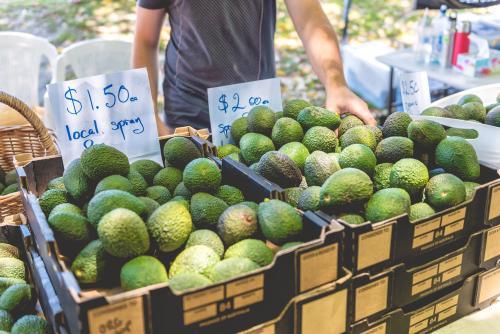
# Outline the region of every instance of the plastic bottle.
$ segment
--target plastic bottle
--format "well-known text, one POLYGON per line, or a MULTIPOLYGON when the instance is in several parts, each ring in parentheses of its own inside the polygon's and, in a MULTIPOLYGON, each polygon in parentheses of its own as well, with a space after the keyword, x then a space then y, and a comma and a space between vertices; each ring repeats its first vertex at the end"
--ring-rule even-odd
POLYGON ((435 64, 436 65, 440 64, 441 56, 443 52, 444 48, 444 40, 445 36, 448 32, 449 28, 449 21, 446 15, 447 8, 446 5, 441 5, 440 10, 439 16, 438 16, 432 20, 432 50, 430 60, 431 64, 435 64))
POLYGON ((455 41, 453 50, 452 63, 454 65, 456 65, 458 54, 465 53, 469 52, 470 43, 469 36, 471 32, 471 21, 462 21, 458 23, 457 30, 455 34, 455 41))
POLYGON ((428 14, 428 8, 425 8, 424 14, 417 27, 417 44, 416 42, 414 50, 416 54, 416 59, 418 63, 425 64, 429 64, 432 50, 432 29, 431 20, 428 14))

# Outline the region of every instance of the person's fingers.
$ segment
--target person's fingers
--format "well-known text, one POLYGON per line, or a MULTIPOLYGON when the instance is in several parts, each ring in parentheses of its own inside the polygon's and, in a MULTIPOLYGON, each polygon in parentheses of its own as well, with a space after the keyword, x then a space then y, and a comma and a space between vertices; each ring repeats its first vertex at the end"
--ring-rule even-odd
POLYGON ((355 103, 357 104, 352 104, 349 109, 351 109, 348 111, 360 118, 365 124, 374 126, 376 125, 376 121, 372 114, 371 113, 368 107, 365 103, 355 103))

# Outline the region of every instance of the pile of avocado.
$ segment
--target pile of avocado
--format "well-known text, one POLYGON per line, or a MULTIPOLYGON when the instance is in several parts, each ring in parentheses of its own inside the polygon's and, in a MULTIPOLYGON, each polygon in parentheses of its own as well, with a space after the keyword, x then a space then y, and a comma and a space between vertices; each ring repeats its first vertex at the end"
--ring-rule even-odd
MULTIPOLYGON (((497 127, 500 127, 500 93, 496 97, 496 102, 486 105, 483 102, 477 95, 471 94, 463 95, 456 104, 452 104, 443 108, 437 107, 430 107, 424 110, 421 114, 427 116, 431 116, 451 118, 478 122, 497 127)), ((459 136, 470 139, 477 138, 477 133, 471 129, 463 129, 451 128, 447 130, 447 135, 459 136)))
POLYGON ((282 113, 276 113, 269 108, 260 106, 252 109, 247 116, 235 120, 231 128, 232 139, 236 145, 228 144, 218 148, 219 158, 227 157, 240 161, 261 175, 285 189, 288 203, 302 210, 322 210, 355 225, 366 221, 377 222, 407 213, 412 221, 431 216, 436 212, 456 205, 472 198, 478 183, 472 182, 479 178, 480 168, 475 150, 463 137, 448 135, 441 124, 427 120, 412 120, 408 113, 394 113, 388 117, 382 127, 368 126, 352 114, 342 118, 336 113, 320 107, 312 106, 305 100, 292 100, 286 104, 282 113))
POLYGON ((36 299, 31 286, 26 281, 26 275, 24 262, 20 258, 19 250, 15 246, 5 243, 0 243, 0 334, 48 334, 51 332, 48 324, 45 319, 35 315, 35 307, 36 299))
POLYGON ((19 190, 17 180, 17 175, 15 170, 13 170, 6 172, 0 167, 0 196, 7 195, 18 191, 19 190))
POLYGON ((184 137, 172 137, 164 145, 165 167, 151 160, 139 160, 130 164, 127 156, 115 148, 102 144, 95 145, 87 149, 65 169, 63 176, 50 181, 48 188, 39 198, 39 203, 65 256, 71 261, 71 270, 82 285, 98 287, 120 283, 124 291, 167 282, 176 291, 200 287, 234 277, 270 264, 279 245, 286 248, 294 245, 301 240, 302 218, 297 210, 288 204, 278 200, 269 200, 259 204, 245 200, 244 194, 236 187, 221 184, 222 174, 214 161, 204 157, 192 141, 184 137))

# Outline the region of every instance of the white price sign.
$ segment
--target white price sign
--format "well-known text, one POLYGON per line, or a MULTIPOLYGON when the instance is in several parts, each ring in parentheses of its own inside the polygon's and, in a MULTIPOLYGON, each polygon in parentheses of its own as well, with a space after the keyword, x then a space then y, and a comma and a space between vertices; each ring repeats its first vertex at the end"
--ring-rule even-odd
POLYGON ((142 68, 67 81, 48 85, 48 89, 52 113, 59 145, 65 165, 81 155, 82 150, 95 144, 102 143, 112 146, 127 154, 131 161, 146 158, 161 162, 161 155, 150 87, 146 69, 142 68))
POLYGON ((218 146, 226 144, 231 142, 230 135, 230 130, 232 122, 238 118, 246 115, 254 106, 266 106, 275 111, 282 111, 282 105, 280 79, 276 78, 268 79, 218 87, 208 89, 208 102, 213 143, 218 146))
POLYGON ((404 111, 410 114, 419 115, 423 109, 427 107, 431 103, 429 85, 427 72, 423 71, 422 72, 402 73, 400 77, 400 86, 404 111))

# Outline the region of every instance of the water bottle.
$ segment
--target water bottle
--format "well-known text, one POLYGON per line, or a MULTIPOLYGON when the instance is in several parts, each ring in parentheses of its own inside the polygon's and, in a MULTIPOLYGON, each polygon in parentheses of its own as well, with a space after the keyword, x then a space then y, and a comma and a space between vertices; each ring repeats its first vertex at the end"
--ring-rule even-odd
POLYGON ((424 14, 417 27, 417 40, 414 50, 416 54, 416 61, 421 64, 427 64, 430 62, 430 58, 432 50, 432 23, 430 18, 428 14, 428 8, 425 8, 424 14))
POLYGON ((446 5, 441 5, 440 10, 439 16, 432 20, 432 50, 431 54, 430 59, 431 64, 438 65, 441 63, 442 52, 443 53, 446 35, 449 30, 449 21, 446 15, 447 8, 446 5))

